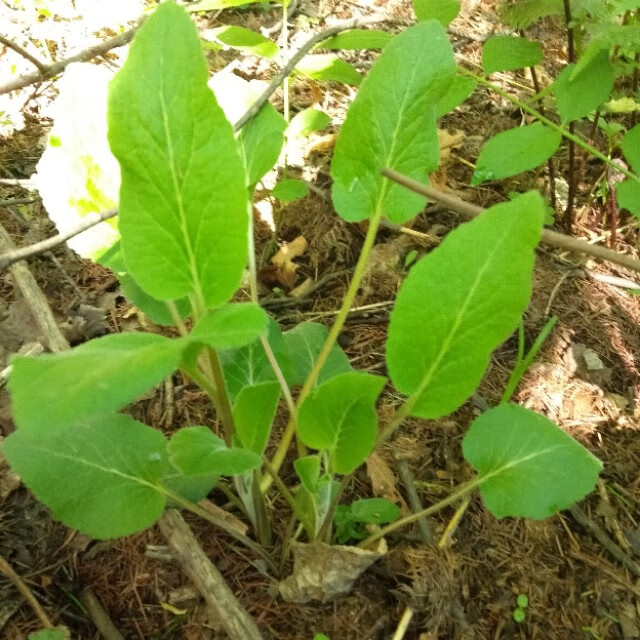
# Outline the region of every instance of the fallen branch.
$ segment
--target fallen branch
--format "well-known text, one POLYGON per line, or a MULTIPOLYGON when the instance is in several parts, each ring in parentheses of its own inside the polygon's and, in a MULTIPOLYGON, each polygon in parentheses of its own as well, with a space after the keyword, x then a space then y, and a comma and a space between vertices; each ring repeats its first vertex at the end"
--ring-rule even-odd
MULTIPOLYGON (((583 240, 565 235, 545 228, 542 232, 542 240, 545 244, 574 252, 587 254, 593 257, 617 264, 640 273, 640 261, 633 258, 598 245, 593 245, 583 240)), ((381 171, 382 175, 412 191, 444 205, 449 209, 470 219, 483 213, 485 209, 464 201, 457 197, 444 193, 420 183, 391 169, 383 168, 381 171)))
POLYGON ((70 57, 58 62, 43 67, 39 72, 23 75, 8 82, 0 86, 0 95, 6 93, 32 85, 52 78, 60 73, 70 64, 76 62, 86 62, 94 58, 102 55, 115 48, 126 45, 131 41, 137 30, 140 23, 124 33, 107 40, 103 42, 92 46, 70 57))
POLYGON ((50 250, 72 238, 86 230, 95 226, 100 223, 117 215, 117 210, 111 210, 99 213, 91 213, 84 216, 82 222, 67 232, 58 234, 54 236, 28 246, 9 251, 0 255, 0 271, 19 261, 45 252, 50 250))
POLYGON ((0 43, 17 53, 36 67, 40 73, 46 72, 47 65, 34 56, 19 45, 0 34, 0 43))

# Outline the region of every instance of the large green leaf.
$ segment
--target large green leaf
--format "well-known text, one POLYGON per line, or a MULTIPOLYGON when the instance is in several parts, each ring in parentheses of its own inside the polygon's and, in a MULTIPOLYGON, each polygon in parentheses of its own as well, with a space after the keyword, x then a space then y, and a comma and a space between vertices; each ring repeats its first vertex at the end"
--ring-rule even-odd
POLYGON ((260 466, 262 458, 254 452, 237 447, 228 448, 223 441, 212 433, 211 428, 200 426, 182 428, 173 435, 168 444, 167 449, 172 464, 186 476, 225 475, 234 476, 250 471, 260 466))
POLYGON ((617 197, 619 206, 626 209, 636 217, 640 218, 640 182, 632 179, 628 179, 617 185, 617 197))
POLYGON ((391 379, 398 390, 410 396, 411 415, 436 419, 454 411, 473 393, 487 368, 491 352, 511 334, 518 324, 530 298, 534 250, 540 238, 545 211, 544 203, 538 192, 529 192, 510 202, 496 205, 474 220, 461 226, 446 237, 443 243, 414 266, 400 289, 389 323, 386 357, 391 379))
POLYGON ((266 447, 280 396, 280 386, 278 382, 273 381, 243 388, 240 392, 233 408, 233 419, 237 436, 244 448, 262 456, 266 447))
POLYGON ((424 182, 428 174, 437 168, 439 159, 435 106, 448 89, 456 71, 452 48, 444 29, 436 20, 418 23, 396 36, 385 48, 365 79, 348 113, 335 149, 331 170, 333 181, 332 201, 340 216, 350 222, 360 221, 381 211, 394 222, 401 223, 416 215, 424 206, 426 199, 382 178, 380 171, 383 167, 389 167, 424 182))
POLYGON ((295 70, 303 75, 312 79, 323 81, 333 81, 356 85, 361 82, 362 77, 354 67, 337 56, 333 54, 315 54, 308 55, 296 66, 295 70))
POLYGON ((523 517, 542 519, 569 507, 594 489, 602 464, 598 459, 556 425, 545 417, 517 405, 505 405, 487 411, 474 421, 463 441, 464 458, 479 472, 480 489, 488 509, 497 517, 523 517))
POLYGON ((343 32, 333 37, 319 43, 316 48, 335 50, 381 49, 385 47, 394 36, 394 35, 388 32, 379 30, 353 29, 343 32))
POLYGON ((188 341, 168 338, 153 334, 128 333, 98 338, 66 352, 36 357, 16 357, 13 362, 13 369, 9 382, 13 404, 13 414, 18 428, 33 435, 45 435, 62 430, 82 420, 116 410, 131 402, 176 370, 188 341))
POLYGON ((452 111, 466 100, 473 92, 477 85, 476 79, 466 76, 456 76, 453 80, 447 92, 439 99, 436 105, 436 118, 440 118, 446 114, 452 111))
POLYGON ((482 58, 483 70, 487 75, 498 71, 514 70, 538 65, 542 60, 543 54, 541 44, 522 37, 496 35, 488 39, 485 43, 482 50, 482 58))
POLYGON ((556 97, 558 110, 563 121, 567 122, 583 118, 607 100, 611 93, 614 81, 614 71, 607 50, 601 50, 576 77, 572 78, 575 65, 571 64, 567 65, 558 76, 553 85, 556 97))
POLYGON ((438 20, 444 27, 448 26, 450 22, 454 20, 460 11, 460 0, 414 0, 414 10, 419 21, 434 19, 438 20))
POLYGON ((248 225, 247 194, 243 167, 231 127, 207 85, 208 71, 195 27, 185 11, 170 1, 162 4, 143 24, 136 35, 126 62, 111 84, 108 115, 110 146, 120 163, 122 180, 119 206, 120 228, 126 264, 132 276, 145 292, 158 300, 176 299, 192 294, 207 306, 215 306, 229 299, 240 283, 246 258, 248 225))
POLYGON ((210 312, 197 323, 190 334, 191 338, 196 340, 216 349, 225 349, 241 347, 254 341, 261 336, 266 335, 268 328, 269 318, 265 311, 255 303, 230 303, 210 312))
POLYGON ((625 135, 621 143, 621 145, 625 158, 633 170, 640 173, 640 123, 628 131, 625 135))
POLYGON ((158 483, 167 466, 165 439, 161 432, 146 426, 125 415, 114 414, 101 417, 87 423, 77 424, 63 432, 35 433, 19 428, 5 440, 3 451, 12 467, 40 501, 49 507, 55 517, 67 525, 95 538, 110 538, 128 535, 151 526, 161 515, 165 506, 165 498, 158 483))
POLYGON ((534 169, 543 163, 554 154, 560 145, 562 138, 560 133, 540 123, 536 123, 515 128, 499 133, 484 144, 477 161, 471 184, 476 185, 486 180, 501 179, 534 169))
MULTIPOLYGON (((323 324, 308 322, 302 322, 292 329, 284 333, 284 339, 294 367, 294 371, 291 384, 303 384, 310 372, 328 336, 328 329, 323 324)), ((335 344, 332 348, 327 359, 320 372, 315 384, 317 385, 340 373, 352 371, 348 358, 339 345, 335 344)))
POLYGON ((272 195, 282 202, 291 202, 306 197, 309 192, 309 188, 306 182, 296 179, 285 179, 278 182, 272 190, 272 195))
POLYGON ((376 400, 386 382, 385 378, 358 372, 342 373, 323 383, 306 397, 298 411, 298 435, 305 445, 318 450, 327 450, 330 454, 333 471, 344 474, 353 472, 370 453, 376 438, 377 424, 376 400))

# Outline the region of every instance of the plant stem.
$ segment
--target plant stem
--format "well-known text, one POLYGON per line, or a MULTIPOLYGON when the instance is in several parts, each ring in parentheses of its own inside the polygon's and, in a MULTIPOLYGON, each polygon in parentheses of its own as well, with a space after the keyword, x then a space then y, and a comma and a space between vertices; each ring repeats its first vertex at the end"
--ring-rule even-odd
MULTIPOLYGON (((369 256, 373 247, 382 216, 382 211, 380 206, 377 212, 371 217, 365 239, 349 288, 346 293, 340 310, 325 342, 299 394, 297 404, 298 408, 310 392, 336 341, 343 327, 356 296, 363 277, 369 256)), ((295 420, 291 419, 287 425, 272 461, 273 467, 276 472, 280 469, 295 433, 295 420)), ((263 491, 266 490, 263 482, 263 491)))
POLYGON ((535 117, 542 123, 561 134, 566 139, 571 140, 608 166, 610 166, 630 179, 640 182, 640 177, 622 166, 617 164, 611 159, 584 141, 578 136, 572 133, 562 126, 555 123, 544 116, 538 111, 517 98, 511 95, 493 83, 478 75, 461 67, 458 72, 473 78, 480 84, 486 86, 512 103, 525 112, 535 117))
POLYGON ((219 412, 221 420, 224 426, 224 438, 227 446, 231 447, 235 430, 231 405, 219 358, 216 350, 209 347, 206 350, 207 358, 215 385, 217 400, 217 409, 219 412))
POLYGON ((374 542, 388 534, 404 526, 423 518, 427 517, 462 498, 467 495, 482 483, 483 479, 476 477, 470 481, 461 485, 448 496, 442 500, 423 510, 400 519, 379 530, 361 542, 358 547, 363 548, 367 548, 374 542))

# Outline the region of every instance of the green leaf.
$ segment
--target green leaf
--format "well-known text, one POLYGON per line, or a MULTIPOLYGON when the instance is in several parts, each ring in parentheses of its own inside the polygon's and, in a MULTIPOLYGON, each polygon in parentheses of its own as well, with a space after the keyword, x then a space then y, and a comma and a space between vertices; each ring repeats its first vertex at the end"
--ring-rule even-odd
POLYGON ((438 101, 435 108, 436 112, 436 118, 440 118, 453 110, 469 98, 477 86, 477 82, 473 78, 466 76, 456 76, 453 80, 448 90, 438 101))
POLYGON ((268 58, 273 58, 278 52, 278 48, 277 44, 259 33, 239 26, 224 25, 222 26, 208 30, 208 33, 227 46, 239 49, 252 54, 268 58))
POLYGON ((101 539, 125 536, 149 527, 159 518, 165 508, 165 498, 158 484, 167 466, 165 451, 166 442, 162 433, 140 423, 125 415, 113 414, 73 426, 63 432, 55 431, 35 433, 19 428, 5 440, 3 451, 10 464, 38 499, 50 508, 55 518, 87 535, 101 539))
POLYGON ((464 458, 479 472, 480 489, 487 507, 496 518, 511 517, 546 518, 580 500, 594 489, 602 464, 598 459, 556 425, 545 417, 517 405, 505 405, 487 411, 474 421, 463 441, 464 458))
POLYGON ((247 184, 251 190, 277 162, 284 142, 284 133, 287 125, 286 121, 273 105, 267 102, 257 115, 243 126, 238 137, 241 152, 245 166, 247 184))
POLYGON ((331 122, 331 117, 321 110, 309 108, 302 111, 295 115, 292 119, 287 130, 286 134, 289 138, 307 136, 310 132, 319 131, 327 127, 331 122))
POLYGON ((43 435, 64 429, 81 420, 117 410, 129 403, 177 369, 183 352, 188 342, 152 334, 126 333, 98 338, 66 352, 36 357, 16 357, 13 361, 13 369, 9 382, 13 403, 13 416, 19 428, 34 435, 43 435))
MULTIPOLYGON (((261 341, 257 340, 239 349, 220 351, 219 355, 228 391, 232 401, 236 399, 242 388, 277 379, 266 355, 261 341)), ((277 322, 270 317, 267 339, 282 370, 288 382, 291 377, 291 362, 282 332, 277 322)))
POLYGON ((413 267, 399 291, 389 324, 386 356, 389 373, 396 389, 412 397, 411 415, 426 418, 439 418, 457 409, 475 390, 488 366, 491 352, 513 332, 529 302, 535 248, 540 238, 545 211, 544 202, 538 192, 529 192, 510 202, 496 205, 474 220, 462 225, 447 236, 440 246, 428 254, 413 267))
POLYGON ((111 82, 108 113, 110 146, 120 163, 122 180, 119 207, 120 228, 125 259, 130 274, 147 294, 159 300, 172 300, 193 294, 206 306, 213 307, 229 299, 240 283, 246 259, 248 226, 248 199, 243 168, 232 129, 207 85, 208 71, 195 27, 186 13, 172 2, 164 2, 142 25, 136 35, 124 66, 111 82))
POLYGON ((485 43, 482 50, 482 59, 483 69, 486 74, 490 74, 499 71, 515 70, 535 66, 541 62, 543 57, 542 47, 539 42, 534 42, 522 37, 498 35, 489 38, 485 43))
POLYGON ((379 30, 355 29, 351 29, 343 32, 319 43, 316 48, 335 50, 381 49, 385 47, 394 36, 388 32, 379 30))
POLYGON ((303 486, 310 494, 314 494, 317 489, 317 484, 320 477, 321 465, 321 460, 319 455, 310 455, 301 458, 297 458, 294 462, 294 467, 298 476, 300 479, 303 486))
POLYGON ((418 21, 434 19, 438 20, 445 27, 456 18, 460 10, 460 0, 414 0, 414 8, 418 21))
POLYGON ((45 629, 28 635, 28 640, 70 640, 71 637, 68 628, 64 627, 58 627, 50 629, 45 629))
POLYGON ((628 131, 625 135, 621 143, 622 150, 627 161, 635 172, 640 173, 640 123, 628 131))
POLYGON ((410 27, 395 37, 384 50, 369 72, 349 110, 335 149, 331 170, 333 181, 332 197, 335 209, 342 218, 350 222, 357 222, 381 211, 394 222, 402 223, 419 213, 424 207, 425 199, 383 178, 379 171, 384 167, 392 168, 419 181, 425 181, 428 173, 437 169, 439 158, 435 106, 449 88, 456 71, 452 48, 444 29, 438 22, 432 20, 410 27))
MULTIPOLYGON (((110 269, 116 274, 126 298, 149 318, 153 323, 165 326, 174 326, 175 322, 167 306, 166 301, 161 301, 153 298, 144 292, 127 272, 120 241, 119 241, 97 260, 100 264, 110 269)), ((190 313, 191 308, 188 299, 184 298, 180 300, 173 301, 181 319, 186 318, 190 313)))
POLYGON ((564 123, 582 118, 608 100, 612 90, 614 81, 614 71, 610 61, 608 51, 601 51, 576 78, 571 78, 575 64, 568 64, 558 76, 553 85, 556 96, 558 110, 564 123))
POLYGON ((515 128, 499 133, 484 144, 477 161, 471 184, 476 185, 486 180, 500 179, 513 176, 536 168, 547 160, 556 152, 562 141, 562 134, 540 123, 535 123, 515 128))
POLYGON ((543 17, 554 15, 563 15, 563 0, 519 0, 516 3, 506 4, 506 2, 501 3, 498 13, 503 23, 515 29, 524 29, 543 17))
POLYGON ((192 12, 207 11, 211 11, 233 7, 241 6, 253 3, 256 0, 200 0, 200 1, 185 7, 187 11, 192 12))
POLYGON ((298 411, 298 436, 307 447, 330 452, 333 470, 339 473, 350 473, 358 467, 370 453, 376 437, 377 423, 376 400, 386 382, 385 378, 358 372, 351 372, 338 375, 318 386, 303 402, 298 411))
MULTIPOLYGON (((186 476, 170 464, 167 471, 161 479, 161 485, 173 494, 193 503, 197 503, 206 497, 219 482, 219 476, 215 474, 196 476, 186 476)), ((179 507, 180 504, 168 497, 167 504, 168 507, 179 507)))
POLYGON ((278 382, 273 381, 243 388, 240 392, 233 408, 233 419, 237 436, 244 448, 262 457, 267 444, 280 397, 280 386, 278 382))
MULTIPOLYGON (((312 369, 329 333, 326 327, 322 324, 309 322, 302 322, 292 329, 284 333, 284 340, 294 367, 294 374, 291 380, 291 384, 303 384, 312 369)), ((339 374, 352 371, 348 358, 339 345, 335 344, 332 348, 326 361, 319 374, 315 386, 339 374)))
POLYGON ((239 475, 257 468, 261 465, 261 457, 254 452, 237 447, 230 448, 208 428, 203 426, 182 427, 173 435, 167 446, 167 450, 171 463, 186 476, 220 475, 227 476, 239 475))
POLYGON ((397 505, 387 499, 381 498, 372 498, 368 499, 362 499, 354 501, 351 505, 351 518, 358 522, 373 524, 382 524, 394 521, 400 517, 401 511, 397 505))
POLYGON ((362 77, 356 69, 351 65, 333 54, 315 54, 308 55, 296 66, 295 70, 305 76, 309 78, 321 81, 333 81, 357 85, 362 81, 362 77))
POLYGON ((637 180, 627 179, 618 185, 616 190, 617 194, 618 205, 627 210, 633 215, 640 218, 640 184, 637 180))
POLYGON ((263 309, 254 303, 231 303, 210 312, 197 323, 191 333, 189 337, 216 349, 225 349, 241 347, 254 341, 261 336, 266 335, 268 330, 269 317, 263 309))
POLYGON ((285 179, 278 182, 272 190, 272 194, 281 201, 287 203, 306 197, 309 193, 309 189, 307 185, 304 181, 295 179, 285 179))

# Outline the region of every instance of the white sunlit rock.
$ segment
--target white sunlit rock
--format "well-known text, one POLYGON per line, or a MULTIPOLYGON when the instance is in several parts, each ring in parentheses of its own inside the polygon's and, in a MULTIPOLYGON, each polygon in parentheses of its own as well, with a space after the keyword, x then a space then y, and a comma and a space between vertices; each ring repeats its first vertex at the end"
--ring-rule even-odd
MULTIPOLYGON (((116 208, 120 184, 120 169, 117 161, 110 151, 107 138, 107 96, 108 86, 113 74, 105 68, 90 64, 73 64, 68 67, 59 83, 59 95, 55 102, 53 111, 54 123, 43 155, 37 166, 34 180, 48 214, 60 232, 76 227, 84 215, 116 208)), ((118 239, 117 222, 113 219, 96 226, 70 240, 68 245, 82 256, 94 259, 118 239)))

